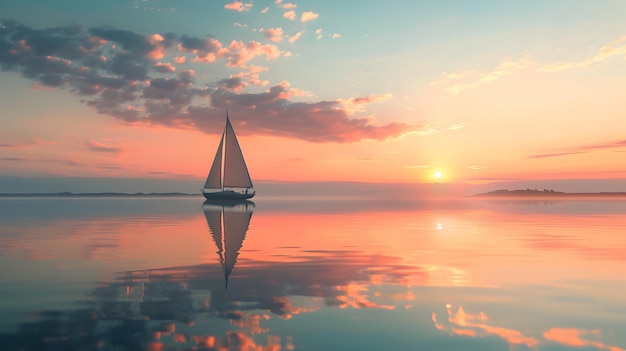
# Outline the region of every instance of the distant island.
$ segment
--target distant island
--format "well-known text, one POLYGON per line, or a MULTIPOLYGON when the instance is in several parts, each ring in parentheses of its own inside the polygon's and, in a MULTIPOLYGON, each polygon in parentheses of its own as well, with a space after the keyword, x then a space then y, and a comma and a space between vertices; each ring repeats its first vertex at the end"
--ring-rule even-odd
POLYGON ((626 192, 604 192, 582 193, 569 193, 551 190, 552 189, 545 189, 541 190, 535 189, 515 190, 501 189, 489 192, 473 195, 471 197, 492 198, 513 198, 517 197, 524 198, 576 198, 583 197, 588 198, 593 197, 597 198, 601 197, 603 198, 607 197, 614 198, 626 198, 626 192))
POLYGON ((59 193, 0 193, 0 197, 174 197, 197 196, 201 194, 194 194, 174 192, 168 193, 144 193, 140 192, 136 193, 124 193, 112 192, 90 193, 57 192, 59 193))

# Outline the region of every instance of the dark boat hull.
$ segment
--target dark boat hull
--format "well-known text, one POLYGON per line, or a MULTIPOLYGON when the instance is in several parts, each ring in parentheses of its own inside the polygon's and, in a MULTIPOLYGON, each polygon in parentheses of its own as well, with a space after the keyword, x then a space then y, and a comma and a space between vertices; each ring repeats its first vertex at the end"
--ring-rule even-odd
POLYGON ((256 194, 253 192, 238 192, 231 190, 226 190, 222 191, 212 192, 207 192, 203 191, 203 196, 208 200, 243 200, 252 198, 256 194))

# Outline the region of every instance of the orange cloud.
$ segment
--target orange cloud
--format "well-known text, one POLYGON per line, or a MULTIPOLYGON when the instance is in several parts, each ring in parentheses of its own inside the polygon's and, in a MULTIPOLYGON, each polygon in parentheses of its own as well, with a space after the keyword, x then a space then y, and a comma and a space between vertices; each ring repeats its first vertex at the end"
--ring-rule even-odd
POLYGON ((163 58, 165 53, 165 46, 163 45, 164 37, 158 34, 153 34, 146 38, 149 43, 152 44, 152 50, 148 52, 147 56, 153 60, 159 60, 163 58))
POLYGON ((432 314, 432 319, 436 329, 449 332, 450 334, 477 337, 488 335, 492 335, 497 336, 505 340, 511 345, 524 345, 530 348, 535 348, 538 344, 538 340, 532 337, 525 336, 517 330, 500 327, 491 326, 483 322, 487 320, 487 316, 482 312, 476 315, 468 314, 463 310, 462 306, 459 306, 456 313, 452 314, 452 306, 447 305, 448 317, 448 321, 451 325, 445 325, 437 322, 436 312, 432 314))
POLYGON ((616 351, 625 351, 623 348, 607 345, 599 341, 593 341, 582 337, 599 337, 601 333, 599 330, 586 330, 566 328, 553 328, 543 333, 543 337, 547 340, 561 344, 574 347, 585 347, 587 346, 605 350, 616 351))
POLYGON ((289 37, 289 43, 293 43, 299 39, 302 35, 302 31, 300 31, 293 35, 294 36, 289 37))
POLYGON ((296 15, 295 11, 287 11, 283 13, 283 17, 288 19, 292 21, 296 19, 296 15))
POLYGON ((303 22, 308 22, 317 19, 319 16, 320 15, 311 11, 307 11, 302 13, 300 19, 303 22))
POLYGON ((258 56, 265 56, 265 58, 269 60, 274 59, 280 56, 280 50, 275 45, 267 44, 263 45, 260 43, 255 41, 251 41, 246 44, 241 41, 237 41, 233 40, 224 50, 220 51, 220 56, 227 58, 227 66, 234 67, 242 67, 249 61, 258 56))
POLYGON ((249 11, 252 7, 253 5, 252 3, 248 3, 246 4, 240 1, 232 1, 234 2, 224 5, 225 10, 226 9, 233 10, 239 12, 249 11))
POLYGON ((282 28, 278 27, 276 28, 270 28, 265 30, 264 33, 265 38, 273 42, 279 42, 283 40, 283 32, 282 28))
POLYGON ((159 62, 155 64, 154 67, 157 71, 164 73, 171 73, 176 71, 176 68, 170 63, 163 63, 159 62))

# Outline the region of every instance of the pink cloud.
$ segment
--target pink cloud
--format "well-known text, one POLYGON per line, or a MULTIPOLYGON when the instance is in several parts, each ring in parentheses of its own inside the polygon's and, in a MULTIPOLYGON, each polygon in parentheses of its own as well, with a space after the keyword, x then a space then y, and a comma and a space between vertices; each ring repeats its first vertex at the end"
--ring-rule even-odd
POLYGON ((218 55, 222 49, 222 43, 217 40, 212 38, 204 39, 200 39, 183 37, 178 45, 179 51, 184 52, 192 53, 196 55, 192 60, 194 62, 215 62, 218 57, 218 55))
POLYGON ((156 34, 154 34, 147 37, 147 41, 151 44, 153 48, 152 49, 147 55, 150 59, 155 60, 159 60, 163 58, 165 52, 165 48, 163 44, 164 39, 162 35, 156 34))
POLYGON ((260 43, 255 41, 251 41, 246 44, 241 41, 237 41, 233 40, 223 51, 220 51, 220 56, 227 58, 227 66, 234 67, 242 67, 249 61, 258 56, 264 56, 268 60, 274 59, 280 56, 280 50, 275 45, 267 44, 263 45, 260 43))
POLYGON ((270 28, 265 30, 264 33, 265 38, 273 42, 279 42, 283 40, 283 32, 282 28, 278 27, 276 28, 270 28))
POLYGON ((319 16, 320 15, 311 11, 307 11, 302 13, 300 18, 302 22, 306 22, 314 20, 318 18, 319 16))
POLYGON ((239 12, 249 11, 252 7, 253 5, 252 3, 244 4, 243 2, 239 1, 232 1, 234 2, 224 5, 225 10, 226 9, 233 10, 239 12))
POLYGON ((449 325, 439 323, 435 313, 432 314, 432 319, 436 329, 447 332, 452 335, 461 335, 473 337, 488 335, 492 335, 497 336, 505 340, 509 344, 511 349, 516 345, 524 345, 529 348, 534 348, 540 343, 536 338, 525 336, 519 331, 512 329, 501 327, 492 326, 485 323, 487 316, 482 312, 476 315, 467 314, 460 305, 455 313, 452 312, 452 307, 447 305, 449 325))
POLYGON ((579 154, 584 153, 582 152, 563 152, 559 153, 555 153, 537 154, 531 155, 526 158, 532 159, 536 159, 547 158, 563 156, 579 154))
POLYGON ((626 140, 620 140, 616 141, 612 141, 603 143, 595 144, 590 144, 579 146, 570 147, 565 149, 565 151, 551 153, 535 154, 527 156, 527 158, 532 159, 536 159, 554 157, 582 154, 591 152, 595 150, 613 149, 626 147, 626 140))
POLYGON ((280 5, 281 8, 286 9, 293 9, 297 8, 297 5, 292 3, 287 3, 280 5))
POLYGON ((269 81, 260 79, 260 72, 269 70, 265 67, 263 67, 252 65, 246 67, 247 71, 238 73, 232 77, 238 78, 242 81, 243 87, 248 86, 249 84, 257 86, 265 86, 269 85, 269 81))
POLYGON ((283 13, 283 17, 288 19, 292 21, 296 19, 296 15, 295 11, 287 11, 283 13))
POLYGON ((176 64, 181 64, 185 62, 186 61, 186 57, 184 56, 176 56, 178 57, 174 57, 174 59, 173 59, 176 64))
POLYGON ((392 94, 379 94, 375 95, 371 95, 363 97, 359 97, 350 99, 350 102, 354 104, 367 104, 372 102, 388 100, 392 97, 392 94))
POLYGON ((289 38, 289 43, 293 43, 298 40, 302 36, 302 32, 300 32, 302 31, 298 32, 289 38))
POLYGON ((171 73, 176 71, 176 68, 170 63, 164 63, 159 62, 155 63, 154 67, 158 72, 167 73, 171 73))
POLYGON ((624 349, 616 346, 607 345, 599 341, 588 340, 591 338, 600 336, 600 330, 587 330, 567 328, 553 328, 543 333, 543 337, 547 340, 555 342, 564 345, 575 347, 591 347, 604 350, 617 351, 624 351, 624 349))

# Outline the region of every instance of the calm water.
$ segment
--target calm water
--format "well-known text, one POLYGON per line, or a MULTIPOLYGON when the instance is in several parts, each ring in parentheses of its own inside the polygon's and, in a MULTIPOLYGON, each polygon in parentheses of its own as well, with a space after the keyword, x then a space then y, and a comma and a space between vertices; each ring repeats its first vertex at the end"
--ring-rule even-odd
POLYGON ((66 199, 0 199, 0 349, 5 350, 439 350, 603 350, 618 351, 626 348, 626 202, 600 200, 539 202, 509 201, 400 201, 263 199, 235 206, 203 204, 201 198, 106 199, 70 198, 66 199))

